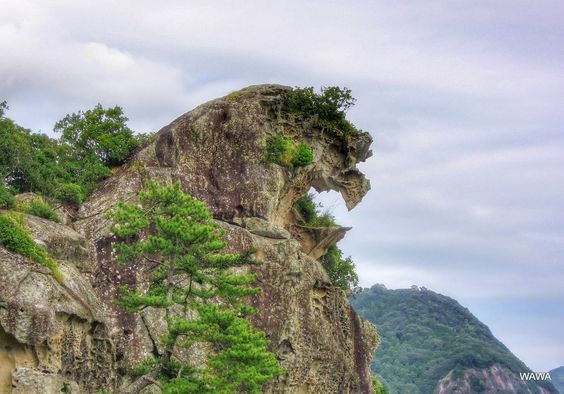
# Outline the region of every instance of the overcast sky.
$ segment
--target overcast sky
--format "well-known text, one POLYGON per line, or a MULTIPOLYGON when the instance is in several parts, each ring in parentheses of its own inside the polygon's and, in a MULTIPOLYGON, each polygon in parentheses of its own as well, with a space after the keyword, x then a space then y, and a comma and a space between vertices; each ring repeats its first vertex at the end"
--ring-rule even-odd
POLYGON ((560 1, 316 1, 92 1, 0 0, 0 100, 9 100, 9 116, 31 129, 50 133, 54 123, 68 113, 96 105, 121 105, 130 119, 130 125, 138 131, 154 131, 200 103, 250 84, 267 83, 306 86, 350 86, 358 102, 349 114, 354 123, 374 136, 374 157, 361 166, 372 183, 372 190, 356 209, 348 213, 335 193, 320 197, 334 211, 340 223, 355 226, 340 246, 355 259, 363 287, 380 282, 393 289, 417 284, 455 298, 490 326, 494 334, 535 371, 544 371, 564 364, 564 168, 564 3, 560 1))

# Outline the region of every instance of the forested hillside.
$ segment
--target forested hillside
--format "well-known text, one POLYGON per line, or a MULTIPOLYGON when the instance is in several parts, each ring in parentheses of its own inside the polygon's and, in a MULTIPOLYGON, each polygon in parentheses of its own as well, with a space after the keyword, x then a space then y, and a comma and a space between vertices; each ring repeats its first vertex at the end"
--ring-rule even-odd
MULTIPOLYGON (((466 309, 453 299, 423 288, 413 287, 409 289, 393 290, 386 289, 383 285, 376 285, 351 298, 352 305, 361 316, 377 325, 382 341, 372 365, 373 372, 381 376, 382 380, 391 393, 431 393, 436 389, 438 382, 452 372, 448 378, 449 384, 457 380, 468 380, 455 383, 459 385, 467 384, 473 392, 491 392, 488 388, 487 374, 479 372, 494 366, 500 366, 499 370, 507 370, 508 376, 530 370, 500 342, 493 335, 490 330, 466 309)), ((549 382, 529 383, 528 389, 519 387, 522 392, 539 392, 537 388, 541 386, 554 391, 549 382)), ((520 381, 514 384, 521 385, 520 381)))

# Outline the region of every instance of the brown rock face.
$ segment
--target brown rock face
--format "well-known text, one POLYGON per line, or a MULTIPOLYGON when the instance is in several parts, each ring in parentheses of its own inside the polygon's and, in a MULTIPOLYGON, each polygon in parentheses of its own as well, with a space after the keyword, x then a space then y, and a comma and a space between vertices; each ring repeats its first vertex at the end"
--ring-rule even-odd
MULTIPOLYGON (((61 234, 59 224, 49 239, 38 237, 61 262, 65 276, 74 278, 67 286, 85 297, 73 298, 44 272, 36 273, 15 255, 0 256, 0 269, 23 271, 9 276, 9 285, 0 288, 0 339, 17 349, 17 353, 0 352, 0 365, 13 354, 20 354, 19 369, 11 368, 11 381, 33 393, 38 384, 46 387, 65 385, 74 391, 95 391, 84 382, 98 364, 91 360, 103 360, 109 370, 98 373, 109 380, 104 385, 109 392, 126 383, 122 373, 139 361, 161 352, 159 338, 164 326, 156 311, 147 308, 140 316, 128 314, 113 304, 120 284, 144 285, 143 266, 119 267, 111 256, 112 239, 105 213, 120 200, 134 201, 146 181, 180 182, 184 191, 207 203, 217 220, 226 229, 226 238, 233 252, 254 248, 261 265, 250 267, 257 275, 257 283, 264 291, 251 302, 260 310, 253 323, 268 334, 273 350, 288 373, 267 387, 268 392, 306 393, 367 393, 372 391, 369 366, 378 338, 374 326, 360 319, 350 306, 344 292, 331 286, 327 274, 317 260, 331 244, 344 236, 347 228, 311 229, 297 226, 293 203, 312 187, 320 191, 332 189, 341 193, 349 209, 353 208, 369 189, 369 183, 355 166, 370 156, 371 137, 366 133, 348 137, 315 127, 315 120, 299 119, 284 111, 283 102, 291 88, 274 85, 262 85, 247 88, 203 105, 180 117, 162 129, 90 197, 81 209, 73 226, 77 232, 61 234), (265 161, 265 142, 268 137, 279 135, 307 143, 313 150, 314 160, 311 166, 291 169, 265 161), (19 306, 4 305, 14 287, 26 282, 26 275, 45 282, 48 293, 39 293, 32 299, 20 296, 27 320, 18 319, 19 306), (63 344, 49 351, 57 361, 45 362, 52 369, 40 370, 33 354, 45 343, 50 344, 55 338, 63 344), (28 328, 38 323, 47 329, 40 335, 28 328), (108 347, 103 356, 97 353, 103 344, 108 347), (67 365, 80 365, 67 373, 67 365), (74 364, 66 359, 83 361, 74 364), (45 311, 37 307, 46 304, 45 311)), ((39 234, 46 230, 41 224, 28 226, 39 234)), ((196 363, 204 354, 187 354, 196 363)), ((0 385, 5 374, 5 369, 0 368, 0 385)))

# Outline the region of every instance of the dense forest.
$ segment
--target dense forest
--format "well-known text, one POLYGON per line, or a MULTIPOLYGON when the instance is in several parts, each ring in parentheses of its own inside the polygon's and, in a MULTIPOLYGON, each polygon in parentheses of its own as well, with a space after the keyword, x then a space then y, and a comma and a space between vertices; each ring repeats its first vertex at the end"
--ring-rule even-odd
POLYGON ((78 207, 96 186, 99 181, 109 177, 112 173, 112 169, 124 163, 134 150, 148 138, 149 134, 135 134, 127 125, 128 120, 119 106, 104 108, 99 104, 90 110, 69 114, 55 124, 54 131, 58 138, 52 138, 45 134, 35 133, 21 126, 6 116, 8 107, 5 101, 0 106, 0 172, 3 182, 0 182, 0 207, 9 208, 14 204, 11 195, 26 192, 34 192, 42 196, 51 203, 60 202, 78 207))
MULTIPOLYGON (((391 393, 432 393, 439 380, 453 370, 455 375, 460 375, 466 368, 485 368, 497 363, 516 373, 530 370, 494 337, 490 330, 457 301, 432 291, 414 286, 410 289, 390 290, 382 285, 376 285, 350 298, 352 305, 361 316, 377 325, 382 342, 376 353, 372 368, 391 393)), ((480 381, 474 384, 479 387, 480 381)))

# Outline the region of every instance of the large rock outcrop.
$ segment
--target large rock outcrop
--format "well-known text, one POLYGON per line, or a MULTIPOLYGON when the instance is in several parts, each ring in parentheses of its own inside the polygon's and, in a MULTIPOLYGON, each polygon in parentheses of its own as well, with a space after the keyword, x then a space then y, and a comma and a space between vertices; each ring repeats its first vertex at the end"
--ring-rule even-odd
MULTIPOLYGON (((113 322, 112 328, 119 357, 131 364, 159 351, 154 345, 159 325, 148 316, 138 317, 126 313, 113 306, 117 285, 143 281, 140 267, 120 268, 111 258, 111 237, 108 233, 108 222, 104 215, 119 200, 134 200, 146 180, 178 181, 186 192, 206 202, 218 220, 224 224, 231 247, 237 251, 252 247, 263 264, 256 268, 257 279, 264 292, 253 301, 260 311, 254 322, 267 333, 288 374, 270 387, 275 392, 370 392, 369 364, 378 339, 373 326, 361 320, 351 308, 343 292, 332 287, 320 263, 310 256, 313 242, 322 243, 325 238, 296 229, 293 203, 311 188, 339 191, 351 210, 369 189, 369 183, 355 166, 369 156, 370 136, 366 133, 348 137, 317 128, 312 120, 296 118, 283 111, 283 101, 290 88, 276 85, 261 85, 247 88, 203 105, 180 117, 159 131, 134 157, 97 191, 81 209, 75 226, 91 243, 95 264, 92 282, 113 322), (279 135, 306 142, 313 150, 315 164, 293 170, 265 161, 265 142, 268 137, 279 135)), ((334 242, 345 234, 341 230, 338 236, 327 234, 334 242)))
MULTIPOLYGON (((21 273, 7 272, 9 286, 0 287, 0 300, 13 299, 13 287, 18 286, 18 306, 0 304, 0 337, 30 356, 11 374, 11 381, 26 384, 29 392, 34 392, 34 387, 57 387, 63 384, 74 390, 95 392, 97 387, 84 384, 102 360, 110 371, 98 371, 98 382, 110 391, 127 384, 124 372, 140 361, 161 351, 159 340, 164 325, 158 313, 149 309, 138 315, 128 314, 114 304, 119 286, 125 284, 143 286, 147 279, 142 266, 120 267, 112 258, 112 238, 106 213, 120 200, 135 201, 146 180, 180 182, 184 191, 207 203, 217 221, 226 229, 226 238, 232 251, 256 250, 255 256, 262 264, 247 268, 254 272, 263 291, 251 301, 260 310, 253 323, 268 334, 272 351, 276 353, 287 373, 267 387, 269 392, 308 393, 366 393, 372 391, 369 365, 378 340, 374 326, 360 319, 350 306, 344 292, 331 286, 328 276, 317 260, 330 245, 344 236, 347 228, 312 229, 298 226, 293 204, 312 187, 318 190, 335 190, 341 193, 349 209, 353 208, 369 189, 369 183, 355 165, 369 157, 370 136, 365 132, 351 137, 317 127, 315 119, 302 119, 284 111, 283 101, 292 88, 275 85, 263 85, 250 87, 205 104, 180 117, 162 129, 134 154, 132 158, 98 189, 80 209, 73 231, 61 225, 48 224, 58 230, 65 228, 64 246, 53 240, 41 241, 58 257, 68 282, 62 287, 35 265, 26 265, 24 259, 1 250, 0 269, 21 273), (268 137, 278 135, 305 142, 313 149, 314 161, 310 166, 292 169, 266 162, 265 143, 268 137), (43 370, 33 353, 42 346, 47 346, 54 360, 43 370), (73 354, 51 343, 74 332, 73 354), (35 322, 50 329, 38 336, 29 328, 35 322), (44 283, 35 294, 30 279, 44 283), (19 304, 24 305, 25 319, 18 320, 19 304), (102 342, 107 348, 101 356, 102 342)), ((45 227, 30 224, 32 231, 45 232, 45 227)), ((0 351, 0 362, 14 354, 0 351)))

